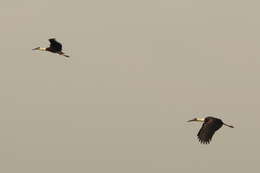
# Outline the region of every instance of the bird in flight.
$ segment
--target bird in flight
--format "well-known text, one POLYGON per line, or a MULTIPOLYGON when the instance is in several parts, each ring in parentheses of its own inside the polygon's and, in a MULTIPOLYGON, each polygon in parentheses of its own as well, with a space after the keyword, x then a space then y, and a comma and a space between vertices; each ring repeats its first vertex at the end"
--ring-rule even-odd
POLYGON ((56 54, 62 55, 68 58, 69 56, 62 52, 62 44, 58 42, 57 42, 55 38, 51 38, 50 40, 49 38, 50 46, 46 48, 38 47, 31 50, 33 50, 48 51, 54 53, 58 53, 56 54))
POLYGON ((202 144, 209 144, 215 132, 219 129, 224 125, 231 128, 235 128, 231 125, 225 124, 222 120, 214 117, 209 116, 205 118, 195 118, 191 120, 190 120, 186 122, 191 122, 195 121, 199 122, 203 122, 203 124, 197 135, 197 136, 199 140, 202 144))

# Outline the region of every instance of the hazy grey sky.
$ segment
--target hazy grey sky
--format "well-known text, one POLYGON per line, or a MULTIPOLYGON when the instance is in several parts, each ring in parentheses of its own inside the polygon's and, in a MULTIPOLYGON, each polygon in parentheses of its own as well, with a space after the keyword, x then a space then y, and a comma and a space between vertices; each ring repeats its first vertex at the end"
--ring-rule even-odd
POLYGON ((0 172, 9 173, 58 173, 84 172, 97 173, 173 173, 234 172, 239 173, 259 171, 260 92, 260 42, 259 1, 220 0, 216 1, 198 0, 105 0, 72 1, 52 0, 43 1, 29 0, 2 0, 0 8, 1 31, 0 96, 1 109, 0 114, 0 172), (186 123, 186 119, 211 115, 221 118, 226 122, 234 125, 235 129, 222 128, 215 135, 210 145, 201 145, 196 138, 201 123, 186 123), (48 46, 48 39, 53 37, 63 43, 64 52, 72 56, 69 60, 57 55, 46 52, 39 52, 30 50, 38 46, 48 46))

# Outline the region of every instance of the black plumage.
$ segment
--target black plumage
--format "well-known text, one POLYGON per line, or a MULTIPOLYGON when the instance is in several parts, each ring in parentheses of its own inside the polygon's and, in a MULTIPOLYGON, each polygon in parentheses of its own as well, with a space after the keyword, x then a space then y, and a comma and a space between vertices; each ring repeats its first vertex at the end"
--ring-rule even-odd
POLYGON ((56 40, 55 38, 50 38, 50 40, 49 38, 50 46, 46 48, 36 47, 38 48, 33 49, 33 50, 48 51, 54 53, 58 53, 56 54, 62 55, 66 57, 70 57, 69 56, 63 53, 62 50, 62 44, 57 41, 56 40))
POLYGON ((47 50, 55 53, 63 51, 62 50, 62 44, 58 42, 57 42, 55 38, 51 38, 50 40, 49 38, 50 46, 51 47, 46 48, 47 50))
POLYGON ((209 144, 211 142, 212 138, 216 131, 222 127, 223 125, 227 126, 231 128, 234 126, 226 124, 220 119, 213 117, 210 116, 203 119, 196 118, 188 121, 189 122, 194 121, 198 121, 203 122, 203 124, 197 135, 197 136, 199 140, 202 144, 209 144))
POLYGON ((211 139, 215 132, 223 126, 223 124, 222 120, 217 118, 211 117, 206 117, 202 126, 197 135, 198 138, 201 143, 206 144, 210 143, 211 139))

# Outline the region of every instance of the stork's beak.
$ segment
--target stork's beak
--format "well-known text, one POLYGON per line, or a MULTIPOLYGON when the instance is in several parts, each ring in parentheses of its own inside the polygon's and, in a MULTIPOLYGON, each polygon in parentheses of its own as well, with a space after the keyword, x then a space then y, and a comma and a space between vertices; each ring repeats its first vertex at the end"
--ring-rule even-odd
POLYGON ((197 121, 197 118, 193 118, 195 119, 188 120, 187 122, 197 121))
POLYGON ((40 47, 36 47, 38 48, 31 49, 34 50, 39 50, 40 47))

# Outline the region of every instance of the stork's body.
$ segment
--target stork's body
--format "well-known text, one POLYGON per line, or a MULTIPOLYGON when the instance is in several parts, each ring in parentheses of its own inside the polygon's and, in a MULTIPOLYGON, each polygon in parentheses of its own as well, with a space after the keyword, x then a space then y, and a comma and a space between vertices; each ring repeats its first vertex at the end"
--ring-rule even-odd
POLYGON ((225 124, 222 120, 214 117, 209 117, 211 116, 204 118, 195 118, 191 120, 187 121, 189 122, 194 121, 203 122, 203 124, 197 135, 200 142, 204 144, 209 144, 215 132, 219 129, 224 125, 229 127, 231 128, 235 128, 231 125, 225 124))
POLYGON ((44 48, 38 47, 32 50, 48 51, 54 53, 58 53, 56 54, 62 55, 66 57, 70 57, 69 56, 63 53, 62 50, 62 44, 58 42, 57 42, 55 38, 51 38, 50 40, 49 38, 50 46, 48 48, 44 48))

